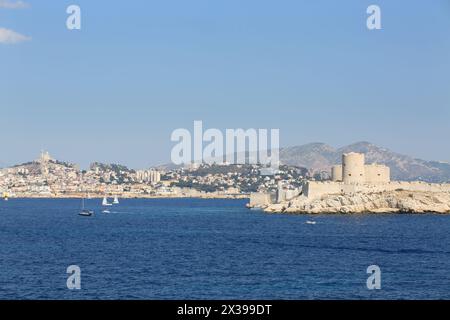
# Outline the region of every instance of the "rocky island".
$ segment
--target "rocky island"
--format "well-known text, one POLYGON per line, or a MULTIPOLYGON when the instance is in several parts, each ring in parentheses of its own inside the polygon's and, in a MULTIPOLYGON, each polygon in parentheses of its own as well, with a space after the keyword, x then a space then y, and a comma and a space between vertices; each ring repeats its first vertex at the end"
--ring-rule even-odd
POLYGON ((413 191, 397 190, 399 191, 390 191, 367 193, 343 194, 344 195, 335 194, 325 195, 318 199, 308 199, 307 197, 301 196, 284 203, 267 205, 264 209, 267 212, 292 213, 397 213, 450 213, 450 192, 435 192, 413 191))
POLYGON ((450 213, 450 184, 427 183, 419 181, 408 182, 398 181, 390 181, 390 172, 389 167, 377 164, 365 165, 364 160, 364 154, 351 152, 342 156, 342 165, 333 166, 331 173, 331 181, 306 181, 297 195, 287 196, 280 187, 275 197, 268 194, 251 194, 249 207, 262 209, 267 212, 282 213, 308 213, 312 214, 325 213, 438 213, 450 213))

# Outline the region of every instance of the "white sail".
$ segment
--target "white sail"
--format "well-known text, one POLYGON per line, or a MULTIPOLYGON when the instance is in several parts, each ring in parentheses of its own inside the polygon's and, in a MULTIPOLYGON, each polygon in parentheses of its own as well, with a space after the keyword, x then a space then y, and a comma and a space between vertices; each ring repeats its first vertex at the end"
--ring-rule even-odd
POLYGON ((103 206, 109 206, 112 204, 108 203, 108 200, 106 199, 108 198, 104 197, 102 203, 103 206))
POLYGON ((119 204, 119 201, 117 196, 115 196, 113 202, 115 204, 119 204))

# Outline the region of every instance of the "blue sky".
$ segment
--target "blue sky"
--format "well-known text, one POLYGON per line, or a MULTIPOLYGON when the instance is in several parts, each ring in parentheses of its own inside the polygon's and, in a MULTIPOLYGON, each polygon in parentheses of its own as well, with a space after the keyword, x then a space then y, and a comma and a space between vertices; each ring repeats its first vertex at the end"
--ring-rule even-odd
POLYGON ((144 167, 170 161, 170 133, 177 128, 192 129, 194 120, 203 120, 205 128, 280 128, 280 145, 287 146, 315 142, 324 142, 337 147, 361 140, 366 140, 399 152, 426 159, 450 161, 449 131, 450 109, 450 0, 418 1, 369 1, 359 0, 337 1, 194 0, 150 1, 85 1, 23 0, 29 8, 0 8, 0 27, 31 38, 15 44, 0 44, 0 131, 2 139, 0 167, 34 159, 42 147, 59 159, 76 162, 85 167, 92 161, 116 162, 135 167, 144 167), (68 31, 65 25, 67 6, 78 3, 82 11, 82 31, 68 31), (366 27, 366 8, 371 4, 380 5, 382 15, 382 30, 369 31, 366 27))

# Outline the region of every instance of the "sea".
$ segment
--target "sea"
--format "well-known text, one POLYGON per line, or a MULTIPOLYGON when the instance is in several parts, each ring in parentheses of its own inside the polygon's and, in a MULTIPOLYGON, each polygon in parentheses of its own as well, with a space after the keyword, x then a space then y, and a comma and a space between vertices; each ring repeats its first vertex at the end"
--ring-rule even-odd
POLYGON ((450 299, 450 216, 433 214, 408 214, 302 215, 270 214, 245 208, 247 200, 207 199, 120 199, 120 204, 108 207, 109 213, 102 213, 101 199, 86 200, 86 207, 95 211, 92 217, 79 216, 81 201, 76 199, 11 199, 0 203, 0 299, 279 299, 286 300, 309 299, 450 299), (76 265, 80 289, 73 288, 73 269, 76 265), (373 287, 373 272, 370 266, 377 266, 377 288, 373 287))

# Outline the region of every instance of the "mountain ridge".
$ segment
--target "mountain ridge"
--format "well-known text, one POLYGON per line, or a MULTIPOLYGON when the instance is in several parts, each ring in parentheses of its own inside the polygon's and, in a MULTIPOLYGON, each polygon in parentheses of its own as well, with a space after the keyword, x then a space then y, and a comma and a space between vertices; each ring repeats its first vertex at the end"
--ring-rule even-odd
POLYGON ((365 153, 366 164, 375 163, 384 164, 390 167, 392 180, 412 181, 416 180, 437 183, 450 182, 450 164, 444 162, 424 160, 401 154, 365 141, 359 141, 337 149, 324 143, 316 142, 298 146, 294 146, 280 149, 280 162, 289 165, 295 165, 305 167, 313 171, 324 171, 329 172, 332 165, 341 163, 341 158, 343 153, 354 152, 365 153))
MULTIPOLYGON (((341 163, 341 158, 343 153, 355 152, 364 153, 367 164, 376 163, 386 165, 390 167, 392 180, 407 181, 421 181, 433 183, 443 183, 450 182, 450 163, 438 161, 423 160, 395 152, 387 148, 379 146, 367 141, 359 141, 348 145, 336 148, 322 142, 314 142, 301 145, 280 148, 279 156, 281 164, 306 168, 312 173, 322 172, 326 172, 330 173, 331 166, 341 163)), ((179 167, 173 164, 164 164, 156 167, 162 169, 173 169, 179 167)))

